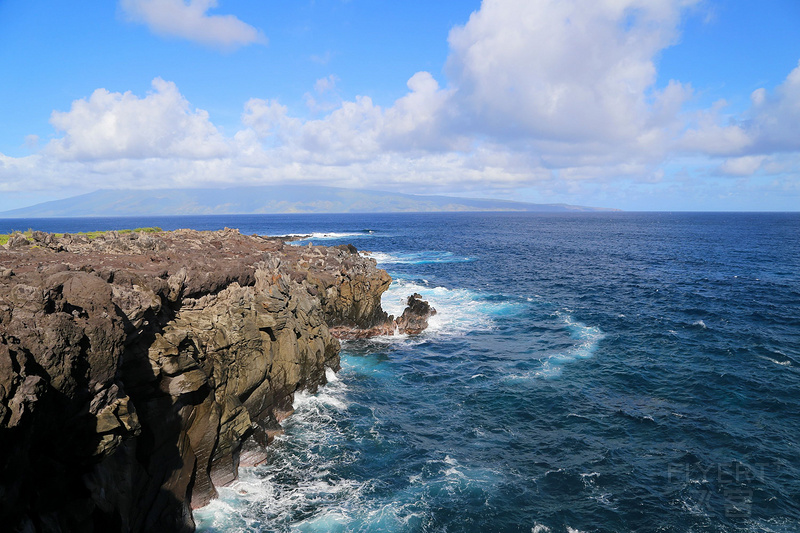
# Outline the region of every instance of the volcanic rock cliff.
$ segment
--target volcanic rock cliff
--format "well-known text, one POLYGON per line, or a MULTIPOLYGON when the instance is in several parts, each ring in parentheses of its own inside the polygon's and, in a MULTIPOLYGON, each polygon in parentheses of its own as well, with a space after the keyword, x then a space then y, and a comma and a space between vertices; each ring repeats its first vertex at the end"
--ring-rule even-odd
POLYGON ((352 247, 289 246, 280 239, 241 235, 236 229, 216 232, 179 231, 150 234, 109 232, 91 241, 85 237, 34 232, 31 240, 16 235, 0 252, 0 525, 20 531, 193 531, 191 510, 212 500, 218 487, 236 479, 240 456, 253 465, 263 459, 263 447, 280 429, 279 421, 291 412, 294 391, 313 391, 326 382, 326 368, 339 370, 339 343, 331 330, 346 338, 390 332, 397 326, 380 307, 380 298, 392 279, 352 247))

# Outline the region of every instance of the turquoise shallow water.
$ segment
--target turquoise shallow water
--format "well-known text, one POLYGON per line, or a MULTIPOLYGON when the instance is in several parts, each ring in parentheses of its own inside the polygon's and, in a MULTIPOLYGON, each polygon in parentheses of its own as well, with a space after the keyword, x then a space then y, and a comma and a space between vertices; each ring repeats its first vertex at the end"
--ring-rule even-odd
POLYGON ((238 226, 246 233, 316 233, 314 243, 350 243, 370 252, 396 280, 384 298, 384 308, 397 314, 407 294, 418 291, 440 311, 424 335, 343 343, 343 369, 317 396, 299 395, 285 434, 271 447, 268 465, 243 471, 240 482, 221 491, 221 498, 195 514, 200 531, 511 531, 527 532, 618 531, 800 531, 800 215, 794 214, 575 214, 310 215, 35 221, 13 221, 13 227, 70 230, 153 225, 207 229, 238 226))

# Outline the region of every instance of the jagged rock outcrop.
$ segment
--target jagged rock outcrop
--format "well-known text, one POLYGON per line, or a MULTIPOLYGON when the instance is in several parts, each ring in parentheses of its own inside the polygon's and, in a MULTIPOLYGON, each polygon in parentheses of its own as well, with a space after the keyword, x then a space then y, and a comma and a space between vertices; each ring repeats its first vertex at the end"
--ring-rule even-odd
POLYGON ((421 294, 415 293, 407 299, 407 306, 402 314, 396 321, 398 332, 413 335, 419 334, 428 327, 428 319, 437 313, 436 309, 429 305, 428 301, 422 300, 421 294))
POLYGON ((352 247, 288 246, 279 239, 241 235, 236 229, 216 232, 180 231, 151 234, 109 232, 91 241, 83 236, 33 232, 31 240, 15 235, 0 252, 0 524, 13 531, 192 531, 191 508, 202 506, 215 496, 217 488, 235 479, 243 445, 248 464, 263 460, 263 447, 280 430, 279 421, 291 412, 294 392, 303 389, 313 391, 326 382, 326 369, 339 370, 339 343, 333 332, 348 338, 395 330, 395 322, 380 308, 380 298, 392 279, 352 247))

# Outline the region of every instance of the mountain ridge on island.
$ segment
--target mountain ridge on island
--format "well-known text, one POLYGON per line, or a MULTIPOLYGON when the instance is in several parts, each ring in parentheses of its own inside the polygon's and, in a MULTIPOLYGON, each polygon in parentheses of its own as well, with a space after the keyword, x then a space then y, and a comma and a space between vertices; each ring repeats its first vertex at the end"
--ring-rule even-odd
POLYGON ((135 216, 324 213, 431 212, 507 211, 512 212, 582 212, 620 211, 616 209, 559 204, 540 204, 492 199, 455 197, 436 195, 419 195, 370 190, 315 186, 276 185, 221 188, 117 190, 104 189, 64 199, 41 203, 26 207, 0 212, 0 218, 74 217, 91 216, 135 216))

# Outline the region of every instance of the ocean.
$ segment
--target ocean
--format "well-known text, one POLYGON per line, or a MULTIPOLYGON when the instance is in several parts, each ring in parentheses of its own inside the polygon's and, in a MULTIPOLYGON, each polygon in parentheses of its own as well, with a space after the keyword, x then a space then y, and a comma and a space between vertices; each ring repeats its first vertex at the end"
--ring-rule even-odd
POLYGON ((342 368, 317 395, 297 394, 294 415, 284 422, 286 433, 275 440, 266 465, 241 470, 239 482, 220 490, 220 498, 194 514, 200 531, 210 532, 797 532, 800 526, 800 214, 700 213, 452 213, 446 214, 328 215, 277 215, 79 219, 0 220, 0 233, 13 228, 70 231, 149 226, 219 229, 228 225, 249 234, 313 234, 306 242, 331 245, 349 243, 376 259, 394 280, 382 303, 387 311, 399 315, 407 295, 418 292, 439 311, 424 334, 342 342, 342 368))

